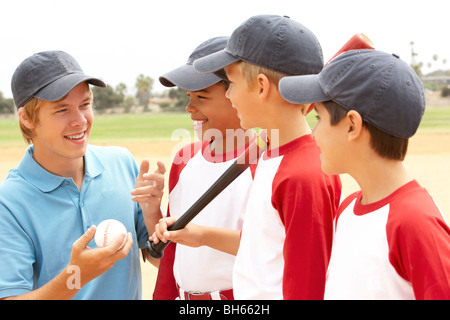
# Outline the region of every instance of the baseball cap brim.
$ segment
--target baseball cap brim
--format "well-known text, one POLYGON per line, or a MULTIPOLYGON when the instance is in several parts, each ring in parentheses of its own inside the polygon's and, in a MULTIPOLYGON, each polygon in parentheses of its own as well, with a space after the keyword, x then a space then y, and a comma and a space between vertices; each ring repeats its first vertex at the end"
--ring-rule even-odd
POLYGON ((322 102, 331 100, 322 89, 322 88, 319 82, 318 75, 305 75, 303 76, 293 76, 285 77, 280 80, 279 87, 279 91, 283 98, 289 102, 297 104, 305 104, 309 103, 322 102))
POLYGON ((201 74, 195 71, 191 64, 186 64, 167 73, 160 77, 159 80, 161 84, 167 87, 172 87, 177 86, 181 88, 188 91, 197 91, 202 90, 215 84, 221 81, 222 79, 213 74, 201 74))
POLYGON ((80 73, 73 73, 64 76, 52 82, 43 88, 32 96, 45 101, 57 101, 61 99, 66 96, 69 92, 82 82, 86 82, 92 85, 100 87, 106 87, 106 84, 102 80, 80 73))
POLYGON ((224 50, 219 51, 204 57, 198 59, 194 61, 193 65, 195 70, 200 73, 212 73, 220 70, 231 64, 240 60, 240 59, 230 54, 224 49, 224 50))

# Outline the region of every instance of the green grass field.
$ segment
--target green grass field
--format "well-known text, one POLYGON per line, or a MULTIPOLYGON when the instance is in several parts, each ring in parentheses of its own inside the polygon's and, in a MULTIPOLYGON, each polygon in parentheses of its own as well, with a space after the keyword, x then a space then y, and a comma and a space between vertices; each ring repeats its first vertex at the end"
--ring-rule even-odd
MULTIPOLYGON (((176 129, 184 129, 192 131, 192 121, 187 113, 147 113, 145 114, 128 114, 98 115, 95 117, 93 130, 91 136, 91 143, 107 143, 117 141, 159 141, 170 140, 172 132, 176 129)), ((7 146, 17 145, 24 142, 20 133, 18 118, 11 117, 0 119, 0 146, 7 146)))
POLYGON ((147 113, 145 114, 131 114, 100 116, 96 116, 92 133, 90 137, 96 141, 106 142, 119 140, 122 141, 143 141, 159 141, 170 140, 173 131, 177 129, 185 129, 192 132, 192 121, 187 113, 147 113))
MULTIPOLYGON (((185 129, 192 133, 192 122, 188 113, 147 113, 145 114, 129 114, 97 115, 95 118, 94 126, 91 138, 91 143, 108 143, 132 141, 161 141, 170 140, 172 133, 177 129, 185 129)), ((443 108, 430 108, 426 110, 423 120, 419 129, 419 133, 437 133, 450 134, 450 107, 443 108)), ((0 146, 11 146, 23 144, 23 140, 19 130, 18 120, 13 117, 0 119, 0 146)), ((307 118, 312 128, 316 124, 315 112, 311 112, 307 118)))
POLYGON ((421 132, 446 133, 450 133, 450 107, 445 108, 432 108, 426 109, 423 120, 419 128, 420 133, 421 132))

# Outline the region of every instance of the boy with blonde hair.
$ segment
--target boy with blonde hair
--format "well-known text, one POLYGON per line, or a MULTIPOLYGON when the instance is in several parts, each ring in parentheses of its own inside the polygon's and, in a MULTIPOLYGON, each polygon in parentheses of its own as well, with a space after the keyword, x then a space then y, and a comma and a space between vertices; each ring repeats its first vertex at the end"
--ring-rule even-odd
POLYGON ((19 65, 13 75, 11 83, 14 100, 17 107, 21 130, 25 140, 32 145, 28 147, 20 164, 9 172, 8 176, 0 185, 0 251, 0 299, 140 299, 142 290, 139 248, 144 248, 149 233, 162 215, 157 198, 161 198, 164 181, 162 171, 149 177, 144 176, 148 170, 148 161, 144 161, 140 170, 131 154, 125 148, 92 146, 88 143, 94 119, 92 104, 93 98, 89 85, 106 87, 102 80, 86 75, 73 57, 64 51, 44 51, 30 56, 19 65), (94 240, 96 225, 107 218, 121 221, 128 231, 126 244, 118 251, 124 239, 119 239, 110 246, 98 248, 94 240), (153 187, 149 180, 153 180, 158 183, 153 187))
MULTIPOLYGON (((258 127, 267 130, 268 149, 261 157, 258 163, 245 214, 243 230, 234 252, 237 256, 233 273, 235 299, 323 299, 325 276, 330 254, 333 228, 332 223, 341 196, 341 185, 338 177, 325 175, 320 168, 319 150, 311 136, 311 131, 305 119, 307 106, 288 103, 281 96, 278 90, 278 80, 285 75, 316 74, 323 68, 322 51, 319 42, 310 30, 287 17, 271 15, 260 15, 252 17, 243 23, 232 34, 225 49, 195 61, 194 66, 197 71, 205 73, 217 72, 224 68, 230 83, 227 95, 237 110, 244 128, 258 127)), ((185 240, 200 232, 198 245, 211 245, 206 241, 214 237, 190 225, 184 231, 166 232, 166 225, 173 222, 167 220, 155 228, 155 235, 164 241, 168 238, 185 240)), ((227 243, 226 237, 220 242, 216 233, 216 243, 227 243)))
POLYGON ((425 109, 425 99, 422 84, 413 69, 395 55, 375 50, 360 50, 346 52, 335 59, 317 76, 286 77, 280 81, 280 91, 283 97, 293 103, 315 103, 319 120, 313 132, 314 137, 321 150, 322 168, 328 174, 348 173, 356 180, 361 189, 344 200, 339 209, 325 293, 325 299, 450 299, 450 229, 430 195, 409 174, 403 165, 409 138, 413 136, 418 128, 425 109))

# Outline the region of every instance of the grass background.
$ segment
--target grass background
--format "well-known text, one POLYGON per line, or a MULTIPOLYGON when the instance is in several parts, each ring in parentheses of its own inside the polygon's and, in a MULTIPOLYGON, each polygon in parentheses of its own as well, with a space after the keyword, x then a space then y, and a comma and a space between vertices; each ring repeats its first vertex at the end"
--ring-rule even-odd
MULTIPOLYGON (((173 132, 177 129, 185 129, 192 133, 192 121, 187 113, 161 113, 127 114, 97 115, 95 118, 93 130, 91 134, 91 143, 114 143, 131 141, 135 142, 144 141, 165 141, 170 140, 173 132)), ((450 134, 450 105, 449 107, 433 108, 427 108, 418 133, 433 133, 450 134)), ((16 117, 0 118, 0 147, 17 146, 24 144, 19 128, 18 120, 16 117)), ((315 112, 312 112, 306 117, 312 128, 316 124, 315 112)))

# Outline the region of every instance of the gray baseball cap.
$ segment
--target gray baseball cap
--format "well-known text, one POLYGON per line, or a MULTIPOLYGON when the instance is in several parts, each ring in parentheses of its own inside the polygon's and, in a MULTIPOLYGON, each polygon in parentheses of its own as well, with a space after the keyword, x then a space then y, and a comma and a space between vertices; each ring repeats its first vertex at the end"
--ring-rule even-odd
POLYGON ((12 76, 11 87, 15 104, 18 109, 27 103, 31 98, 35 97, 45 101, 58 101, 68 94, 74 87, 83 82, 87 82, 90 84, 101 87, 106 87, 106 85, 102 80, 84 74, 79 64, 72 56, 65 52, 61 51, 45 51, 33 55, 24 60, 17 68, 12 76))
POLYGON ((323 58, 322 49, 316 37, 308 28, 286 16, 268 15, 258 15, 250 18, 244 22, 232 33, 225 49, 194 61, 194 66, 195 70, 201 73, 209 73, 216 72, 233 63, 242 60, 263 67, 289 75, 317 74, 323 67, 323 58))
POLYGON ((159 78, 161 84, 167 87, 172 87, 177 86, 185 90, 194 91, 199 91, 215 84, 222 80, 221 78, 213 74, 202 74, 195 71, 193 67, 193 64, 195 60, 218 51, 222 50, 226 47, 229 37, 222 36, 224 37, 217 37, 209 39, 198 46, 190 55, 186 64, 179 67, 165 74, 159 78))
POLYGON ((318 75, 312 75, 285 77, 279 82, 279 90, 284 99, 292 103, 302 104, 328 101, 333 100, 348 110, 355 110, 360 113, 364 121, 391 135, 402 138, 409 138, 415 134, 423 116, 425 108, 425 98, 422 83, 413 69, 396 55, 374 50, 354 50, 343 53, 330 62, 318 75))

